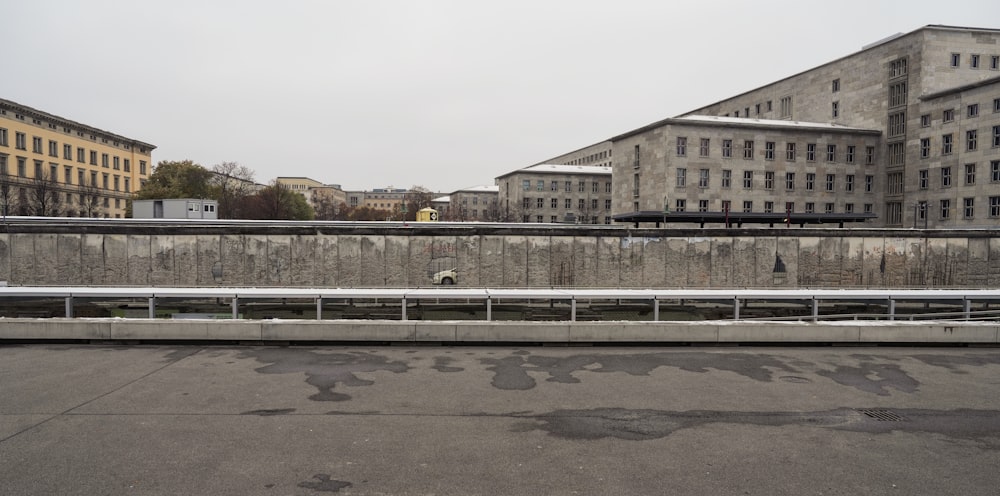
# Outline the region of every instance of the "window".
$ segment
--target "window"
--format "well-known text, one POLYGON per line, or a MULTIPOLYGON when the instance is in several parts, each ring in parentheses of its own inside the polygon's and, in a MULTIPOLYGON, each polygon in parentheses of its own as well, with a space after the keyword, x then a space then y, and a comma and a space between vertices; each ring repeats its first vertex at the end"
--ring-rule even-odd
POLYGON ((786 143, 786 161, 794 162, 796 157, 796 143, 786 143))
POLYGON ((942 118, 944 123, 946 123, 954 121, 954 109, 947 109, 943 111, 943 113, 942 118))
POLYGON ((584 181, 579 181, 578 186, 578 192, 582 192, 581 193, 586 191, 586 182, 584 181))
POLYGON ((816 144, 812 143, 807 144, 806 158, 807 162, 814 162, 816 153, 816 144))
POLYGON ((964 210, 963 213, 965 219, 970 219, 974 218, 974 198, 964 198, 963 201, 964 210))
POLYGON ((147 165, 146 161, 140 161, 140 175, 146 175, 147 173, 147 165))
POLYGON ((555 209, 559 208, 558 207, 558 199, 556 198, 552 198, 550 202, 550 208, 555 209))
POLYGON ((921 127, 925 128, 930 126, 931 122, 930 116, 929 114, 925 114, 920 116, 920 123, 921 127))
POLYGON ((979 68, 980 56, 977 54, 972 54, 970 57, 970 67, 974 69, 978 69, 979 68))
POLYGON ((81 163, 85 163, 86 152, 84 148, 80 147, 78 148, 77 149, 77 162, 81 163))
POLYGON ((732 140, 722 140, 722 146, 721 151, 724 158, 732 158, 732 140))
POLYGON ((1000 182, 1000 160, 991 161, 991 182, 1000 182))
POLYGON ((531 187, 531 181, 527 179, 526 179, 522 181, 523 190, 526 191, 530 191, 531 187))
POLYGON ((120 177, 116 174, 113 179, 113 186, 115 191, 119 191, 120 189, 120 177))
POLYGON ((1000 125, 996 126, 993 126, 992 131, 992 147, 997 148, 995 147, 1000 147, 1000 125))
POLYGON ((113 158, 113 169, 118 170, 120 170, 120 158, 116 156, 114 157, 113 158))
POLYGON ((814 190, 815 185, 815 181, 816 173, 807 173, 806 176, 805 188, 808 192, 814 190))
POLYGON ((833 101, 831 105, 831 112, 832 118, 834 118, 835 119, 839 117, 839 101, 833 101))
POLYGON ((612 182, 608 181, 610 182, 605 182, 605 192, 608 193, 612 193, 612 182))
POLYGON ((635 168, 639 168, 640 166, 640 145, 635 145, 634 148, 634 156, 633 167, 635 168))
POLYGON ((77 184, 82 186, 85 185, 85 174, 83 169, 77 169, 77 184))
POLYGON ((131 169, 130 164, 130 159, 126 158, 124 160, 124 171, 126 172, 130 172, 131 169))
POLYGON ((68 185, 72 184, 72 167, 64 167, 64 183, 68 185))
POLYGON ((698 211, 701 212, 708 212, 709 210, 709 201, 707 200, 699 200, 699 204, 698 211))
POLYGON ((889 90, 889 108, 905 106, 907 102, 907 83, 904 81, 890 85, 889 90))
POLYGON ((675 202, 675 211, 678 212, 684 212, 686 208, 686 200, 682 199, 677 199, 675 202))
POLYGON ((531 207, 530 206, 531 202, 529 197, 524 197, 522 201, 522 207, 526 209, 531 207))
POLYGON ((995 217, 1000 217, 1000 196, 993 196, 989 198, 990 204, 990 217, 997 218, 995 217))
POLYGON ((847 174, 845 181, 845 191, 849 193, 853 193, 855 180, 855 175, 851 174, 847 174))
POLYGON ((900 166, 904 164, 905 158, 905 144, 902 142, 897 142, 888 144, 888 166, 900 166))
POLYGON ((709 169, 700 169, 699 174, 699 188, 709 188, 709 169))
POLYGON ((838 78, 839 79, 834 79, 832 82, 832 92, 835 93, 840 91, 840 79, 838 78))
POLYGON ((598 182, 596 181, 595 181, 591 183, 592 189, 592 193, 598 193, 600 187, 598 182))
POLYGON ((875 152, 876 150, 874 146, 866 146, 866 165, 873 165, 875 162, 875 152))
POLYGON ((792 97, 790 96, 780 98, 780 114, 782 118, 789 118, 793 115, 792 101, 792 97))
POLYGON ((967 117, 971 118, 978 117, 979 113, 979 105, 977 104, 971 104, 967 106, 967 117))
POLYGON ((639 197, 640 176, 637 172, 633 177, 633 197, 639 197))
POLYGON ((53 140, 49 140, 48 142, 48 146, 49 150, 48 152, 49 156, 54 157, 58 157, 58 144, 57 142, 53 140))
POLYGON ((835 190, 835 174, 827 174, 826 177, 825 187, 826 191, 831 191, 831 192, 835 190))
POLYGON ((940 216, 941 219, 948 219, 950 216, 950 199, 943 199, 945 200, 940 200, 939 204, 940 216))
POLYGON ((874 190, 874 175, 866 175, 865 178, 865 192, 868 193, 872 193, 874 190))
POLYGON ((38 137, 33 137, 33 153, 41 154, 43 153, 42 146, 42 138, 38 137))
POLYGON ((612 201, 610 199, 606 199, 605 202, 605 210, 611 210, 612 201))
POLYGON ((795 172, 785 172, 785 189, 789 191, 794 191, 794 186, 795 172))
POLYGON ((710 149, 710 139, 706 138, 702 138, 700 141, 699 151, 699 155, 703 157, 708 157, 710 149))
POLYGON ((90 165, 98 165, 97 159, 97 155, 98 156, 96 151, 90 151, 89 156, 90 154, 90 165))
POLYGON ((836 145, 835 145, 829 144, 831 145, 827 145, 827 156, 826 158, 827 162, 831 162, 832 163, 836 161, 836 145))
POLYGON ((573 208, 572 207, 572 201, 570 198, 566 198, 564 201, 564 208, 569 209, 573 208))
POLYGON ((8 143, 8 133, 7 129, 1 128, 0 129, 0 146, 9 146, 8 143))
POLYGON ((887 174, 888 188, 888 194, 893 195, 899 195, 903 194, 903 185, 904 185, 902 172, 895 172, 887 174))
POLYGON ((677 156, 686 156, 686 152, 687 138, 685 137, 676 137, 676 150, 677 156))
POLYGON ((774 171, 765 171, 765 175, 764 186, 765 189, 770 190, 774 188, 774 171))
POLYGON ((757 103, 759 104, 755 104, 755 111, 756 115, 760 115, 761 113, 761 104, 757 103))
POLYGON ((898 112, 888 115, 888 126, 887 133, 888 137, 901 137, 905 135, 905 112, 898 112))
POLYGON ((544 221, 544 216, 542 215, 537 215, 536 218, 536 222, 539 223, 543 223, 544 221))
MULTIPOLYGON (((732 171, 730 170, 722 170, 722 187, 727 189, 731 187, 731 183, 732 171)), ((1000 169, 1000 166, 997 167, 1000 169)))
POLYGON ((539 198, 536 199, 536 207, 540 209, 543 208, 544 208, 544 198, 539 197, 539 198))
POLYGON ((966 133, 966 151, 975 151, 977 148, 977 130, 968 130, 966 133))
POLYGON ((890 62, 890 73, 889 75, 890 79, 907 75, 907 58, 901 58, 890 62))
POLYGON ((766 101, 766 110, 767 112, 771 112, 773 109, 773 105, 771 100, 767 100, 769 101, 766 101))
POLYGON ((18 177, 26 177, 26 159, 23 157, 17 157, 18 167, 18 177))
POLYGON ((942 136, 942 150, 941 155, 950 155, 952 152, 953 139, 953 135, 949 133, 942 136))
POLYGON ((26 135, 23 133, 15 131, 15 149, 26 150, 26 135))
POLYGON ((976 163, 971 163, 969 164, 965 164, 965 185, 975 185, 976 169, 976 163))
POLYGON ((887 216, 887 224, 894 225, 900 225, 902 222, 902 202, 887 202, 886 206, 887 216))
POLYGON ((772 201, 765 201, 764 204, 764 212, 767 213, 773 213, 774 209, 774 202, 772 201))
POLYGON ((686 168, 676 168, 676 187, 681 188, 686 187, 686 168))
POLYGON ((63 158, 66 160, 72 160, 73 153, 73 149, 72 145, 66 144, 64 144, 63 149, 63 158))
POLYGON ((930 154, 930 148, 931 144, 929 138, 920 138, 920 158, 923 159, 929 158, 930 154))
POLYGON ((941 187, 951 187, 951 167, 941 167, 941 187))
POLYGON ((130 183, 130 178, 126 177, 124 179, 124 188, 125 192, 131 192, 130 183))
POLYGON ((1000 56, 991 56, 991 69, 993 70, 997 70, 1000 66, 1000 56))
POLYGON ((918 172, 919 177, 918 178, 918 185, 919 189, 926 190, 929 186, 929 169, 923 169, 918 172))
POLYGON ((856 146, 852 145, 847 146, 847 150, 845 158, 846 163, 851 164, 855 164, 855 156, 856 146))
POLYGON ((775 142, 765 142, 765 160, 770 160, 768 161, 774 160, 775 148, 775 142))
POLYGON ((810 214, 814 213, 815 209, 815 204, 812 202, 806 202, 805 205, 805 213, 810 214))
POLYGON ((753 181, 753 171, 744 171, 743 180, 743 189, 749 190, 752 189, 753 181))
POLYGON ((956 68, 960 66, 960 59, 961 57, 959 53, 952 53, 951 56, 951 67, 955 67, 956 68))
POLYGON ((748 213, 752 212, 753 206, 753 202, 751 201, 743 201, 743 211, 744 213, 748 213))
POLYGON ((544 191, 544 180, 537 180, 536 185, 536 191, 544 191))

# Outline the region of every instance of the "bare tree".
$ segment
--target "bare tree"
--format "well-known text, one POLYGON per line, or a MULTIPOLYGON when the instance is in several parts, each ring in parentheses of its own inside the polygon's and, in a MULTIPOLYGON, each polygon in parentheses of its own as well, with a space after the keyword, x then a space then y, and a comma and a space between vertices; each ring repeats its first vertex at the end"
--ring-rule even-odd
POLYGON ((41 175, 32 179, 31 184, 32 188, 29 194, 29 210, 32 215, 54 217, 62 215, 63 206, 63 194, 59 187, 55 177, 51 176, 48 172, 43 172, 41 175))
POLYGON ((16 186, 17 182, 9 175, 5 173, 0 176, 0 212, 3 216, 14 215, 18 213, 19 207, 18 197, 16 194, 16 186))
POLYGON ((223 162, 212 167, 213 176, 210 181, 217 191, 219 206, 219 218, 227 218, 231 219, 246 218, 249 213, 246 209, 249 204, 247 199, 254 195, 255 191, 254 171, 236 162, 223 162))
POLYGON ((93 218, 100 217, 103 212, 100 202, 100 190, 94 182, 89 184, 83 184, 79 185, 80 201, 80 207, 81 215, 85 217, 89 217, 93 218))

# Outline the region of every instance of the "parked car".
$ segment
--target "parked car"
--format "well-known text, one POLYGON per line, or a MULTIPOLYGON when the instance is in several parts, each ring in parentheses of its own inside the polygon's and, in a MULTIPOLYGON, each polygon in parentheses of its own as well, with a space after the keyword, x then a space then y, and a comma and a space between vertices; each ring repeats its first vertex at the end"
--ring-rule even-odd
POLYGON ((457 268, 452 269, 444 270, 437 272, 433 275, 433 284, 438 285, 454 285, 457 280, 457 268))

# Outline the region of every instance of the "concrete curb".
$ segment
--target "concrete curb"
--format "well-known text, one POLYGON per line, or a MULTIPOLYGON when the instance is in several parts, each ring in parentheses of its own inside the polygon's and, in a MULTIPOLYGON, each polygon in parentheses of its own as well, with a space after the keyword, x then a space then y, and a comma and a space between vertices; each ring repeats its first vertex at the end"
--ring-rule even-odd
POLYGON ((853 321, 845 323, 699 321, 695 322, 567 322, 391 321, 345 320, 312 321, 306 320, 236 320, 96 319, 16 319, 0 319, 0 340, 94 340, 151 341, 164 340, 286 342, 345 342, 366 341, 412 343, 480 343, 503 342, 576 343, 844 343, 871 344, 904 343, 963 344, 1000 344, 1000 324, 979 322, 869 322, 853 321))

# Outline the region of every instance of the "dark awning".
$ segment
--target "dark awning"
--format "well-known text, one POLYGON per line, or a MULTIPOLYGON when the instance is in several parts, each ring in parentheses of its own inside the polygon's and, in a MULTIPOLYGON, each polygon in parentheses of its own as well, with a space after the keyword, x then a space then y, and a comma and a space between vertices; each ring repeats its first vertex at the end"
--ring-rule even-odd
POLYGON ((628 222, 635 223, 638 228, 638 223, 655 223, 658 228, 661 223, 678 223, 699 224, 703 227, 707 224, 724 224, 728 227, 740 227, 744 224, 766 224, 772 227, 777 224, 796 225, 803 227, 807 224, 836 224, 842 228, 846 222, 864 222, 878 217, 873 213, 805 213, 793 212, 789 214, 784 213, 738 212, 672 212, 666 213, 655 211, 640 211, 614 215, 613 219, 617 222, 628 222))

